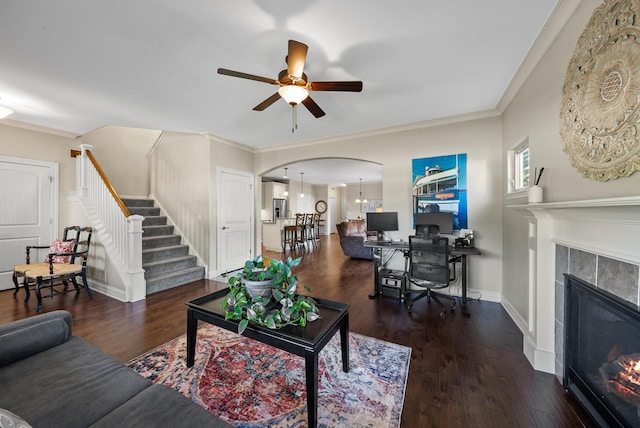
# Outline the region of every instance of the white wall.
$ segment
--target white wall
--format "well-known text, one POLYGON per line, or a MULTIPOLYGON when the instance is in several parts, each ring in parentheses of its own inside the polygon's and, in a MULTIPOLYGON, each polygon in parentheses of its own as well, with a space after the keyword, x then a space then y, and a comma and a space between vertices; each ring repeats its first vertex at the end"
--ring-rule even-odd
MULTIPOLYGON (((567 67, 577 42, 593 11, 602 2, 598 0, 584 0, 542 58, 533 72, 503 113, 503 154, 525 137, 529 137, 531 163, 533 167, 545 167, 545 172, 541 183, 544 187, 545 202, 557 202, 639 195, 640 186, 640 172, 628 177, 602 183, 585 178, 569 165, 568 157, 562 150, 562 143, 559 131, 559 122, 561 91, 567 67)), ((506 302, 515 313, 524 320, 528 320, 528 251, 527 247, 528 231, 528 220, 520 213, 508 208, 503 208, 504 230, 503 294, 506 302)), ((526 203, 525 194, 518 197, 505 199, 505 206, 526 203)), ((502 189, 506 192, 506 181, 502 181, 502 189)))
MULTIPOLYGON (((216 193, 217 183, 217 168, 221 167, 246 172, 253 172, 253 152, 247 149, 207 134, 203 135, 167 132, 153 152, 151 180, 152 194, 168 214, 185 241, 192 246, 192 251, 208 269, 209 276, 217 275, 217 197, 216 193)), ((260 231, 261 185, 256 185, 256 229, 260 231)))
POLYGON ((133 196, 148 197, 150 192, 150 161, 149 154, 156 141, 162 132, 155 130, 110 126, 106 126, 83 135, 78 143, 89 144, 95 147, 92 151, 97 160, 118 193, 122 196, 133 196))
POLYGON ((282 149, 259 152, 256 156, 256 174, 262 174, 277 166, 301 160, 330 157, 339 157, 365 160, 380 163, 383 167, 383 180, 384 210, 399 212, 399 228, 398 237, 405 237, 413 233, 412 224, 412 194, 411 159, 418 158, 463 153, 468 153, 468 183, 469 227, 476 230, 476 244, 483 252, 482 256, 469 258, 469 287, 475 291, 471 296, 494 300, 499 300, 502 288, 502 212, 503 198, 501 187, 503 180, 501 126, 500 118, 487 112, 484 118, 434 126, 416 126, 407 130, 390 131, 376 135, 369 133, 365 136, 333 140, 303 147, 290 146, 282 149))
POLYGON ((151 195, 164 210, 169 218, 171 224, 177 228, 176 233, 181 233, 193 249, 193 253, 200 257, 200 262, 206 264, 209 259, 209 236, 210 232, 209 221, 210 215, 208 202, 210 193, 209 180, 209 142, 205 137, 198 135, 167 132, 152 152, 151 160, 151 195))
MULTIPOLYGON (((366 213, 361 211, 361 204, 354 202, 360 195, 360 182, 356 183, 348 183, 345 190, 346 194, 346 215, 347 219, 366 218, 366 213)), ((371 183, 367 182, 362 182, 362 197, 370 201, 373 200, 383 200, 383 189, 382 182, 371 183)))

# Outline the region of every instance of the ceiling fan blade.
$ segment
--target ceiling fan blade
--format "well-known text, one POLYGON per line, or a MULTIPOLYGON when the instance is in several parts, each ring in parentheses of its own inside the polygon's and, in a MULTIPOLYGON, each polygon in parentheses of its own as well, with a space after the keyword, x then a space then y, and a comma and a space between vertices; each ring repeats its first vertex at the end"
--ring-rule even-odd
POLYGON ((317 118, 324 116, 326 113, 319 107, 317 103, 310 98, 312 97, 306 97, 302 102, 303 105, 317 118))
POLYGON ((293 40, 289 40, 288 45, 288 53, 287 58, 288 72, 289 76, 300 78, 301 79, 304 67, 308 50, 308 46, 300 42, 293 40))
POLYGON ((240 72, 226 69, 222 68, 218 68, 217 73, 224 75, 258 81, 278 85, 279 83, 277 80, 250 74, 240 72))
POLYGON ((309 82, 307 86, 309 90, 314 91, 342 91, 357 92, 361 92, 364 84, 360 81, 330 81, 328 82, 309 82))
POLYGON ((274 103, 281 98, 281 97, 277 91, 276 93, 265 100, 261 103, 254 107, 253 110, 258 111, 262 111, 274 103))

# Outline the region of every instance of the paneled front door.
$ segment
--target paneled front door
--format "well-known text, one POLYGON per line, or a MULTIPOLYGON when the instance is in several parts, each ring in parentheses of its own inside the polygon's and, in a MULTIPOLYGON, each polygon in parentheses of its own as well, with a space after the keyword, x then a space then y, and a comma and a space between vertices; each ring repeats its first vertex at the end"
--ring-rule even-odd
POLYGON ((218 272, 223 273, 240 268, 244 265, 245 261, 252 258, 254 219, 254 196, 253 175, 249 173, 224 169, 218 169, 217 235, 218 272))
MULTIPOLYGON (((13 288, 12 275, 14 265, 25 263, 25 246, 30 245, 47 245, 53 241, 56 236, 57 214, 54 209, 57 205, 57 190, 58 164, 0 156, 0 290, 13 288)), ((40 258, 44 259, 44 252, 35 252, 34 257, 40 258)))

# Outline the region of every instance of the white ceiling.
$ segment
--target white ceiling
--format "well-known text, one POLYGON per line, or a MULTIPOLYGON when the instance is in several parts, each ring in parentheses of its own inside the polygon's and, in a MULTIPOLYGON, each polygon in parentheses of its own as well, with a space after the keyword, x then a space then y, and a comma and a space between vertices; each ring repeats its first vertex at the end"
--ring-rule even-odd
POLYGON ((361 0, 286 1, 272 0, 55 0, 3 1, 0 10, 0 103, 16 111, 10 119, 80 134, 108 125, 198 133, 207 132, 255 148, 292 143, 485 110, 494 109, 555 6, 558 0, 468 0, 446 1, 406 0, 397 1, 361 0), (251 109, 276 91, 273 85, 216 74, 217 67, 273 78, 284 68, 288 38, 310 45, 305 70, 311 81, 362 80, 365 87, 361 93, 313 92, 312 97, 327 114, 318 120, 302 107, 298 112, 298 130, 291 134, 291 107, 281 100, 259 113, 251 109))

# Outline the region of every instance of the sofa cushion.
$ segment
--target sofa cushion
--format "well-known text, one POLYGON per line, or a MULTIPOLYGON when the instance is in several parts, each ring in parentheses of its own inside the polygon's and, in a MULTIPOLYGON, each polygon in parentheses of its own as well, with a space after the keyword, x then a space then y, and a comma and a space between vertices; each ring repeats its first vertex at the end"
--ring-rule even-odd
POLYGON ((101 427, 108 428, 122 426, 141 428, 170 427, 201 427, 224 428, 233 426, 213 415, 178 392, 164 385, 154 384, 108 414, 90 427, 97 428, 101 427))
POLYGON ((52 319, 39 324, 26 327, 20 331, 15 331, 0 335, 0 342, 3 348, 0 351, 0 367, 33 355, 61 344, 66 340, 65 332, 64 328, 66 325, 62 319, 52 319))
POLYGON ((63 343, 71 336, 71 318, 69 313, 64 311, 55 311, 50 313, 28 318, 4 325, 0 326, 0 367, 14 362, 63 343))
POLYGON ((0 384, 2 388, 0 395, 0 408, 4 408, 24 418, 34 426, 87 427, 101 418, 151 385, 151 381, 142 377, 118 361, 89 344, 79 337, 74 336, 62 344, 0 368, 0 384))

